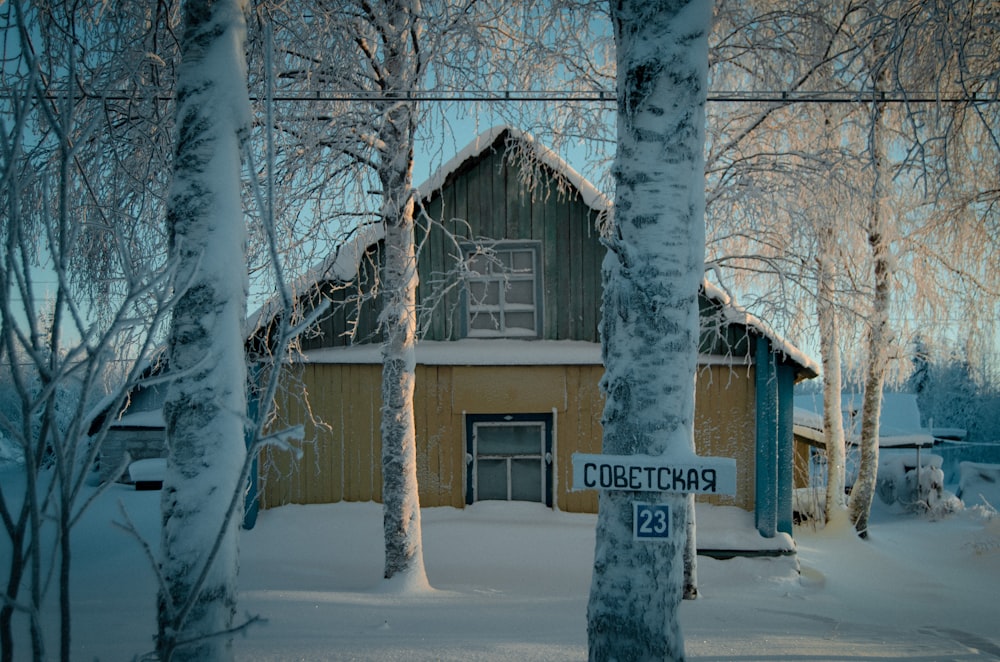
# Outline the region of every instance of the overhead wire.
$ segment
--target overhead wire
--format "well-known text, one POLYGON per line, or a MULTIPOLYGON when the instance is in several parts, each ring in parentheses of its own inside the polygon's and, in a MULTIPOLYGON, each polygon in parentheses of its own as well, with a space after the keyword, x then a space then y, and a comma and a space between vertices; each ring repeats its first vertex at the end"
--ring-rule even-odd
MULTIPOLYGON (((576 103, 615 103, 616 97, 614 90, 512 90, 483 92, 438 90, 416 90, 390 94, 379 91, 368 92, 355 90, 316 90, 291 94, 275 94, 272 101, 300 103, 408 100, 429 102, 490 103, 559 102, 576 103)), ((814 103, 855 104, 876 102, 890 104, 934 103, 939 104, 1000 104, 1000 96, 977 93, 950 95, 942 95, 929 91, 886 91, 869 90, 791 91, 785 90, 759 91, 718 90, 707 93, 707 103, 772 103, 781 104, 814 103)), ((69 95, 77 99, 97 99, 111 101, 132 101, 136 96, 120 90, 104 92, 93 91, 75 92, 69 95)), ((67 91, 51 91, 45 96, 50 100, 67 98, 67 91)), ((174 99, 171 95, 156 95, 156 100, 167 101, 174 99)), ((261 98, 251 95, 251 101, 261 101, 261 98)))

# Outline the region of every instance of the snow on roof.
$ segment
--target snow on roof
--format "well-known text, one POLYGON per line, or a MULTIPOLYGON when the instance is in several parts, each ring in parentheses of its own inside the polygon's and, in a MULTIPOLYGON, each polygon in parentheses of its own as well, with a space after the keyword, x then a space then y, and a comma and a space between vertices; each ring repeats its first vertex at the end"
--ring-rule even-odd
MULTIPOLYGON (((293 300, 307 292, 318 284, 325 281, 348 282, 357 275, 363 257, 368 248, 384 238, 385 234, 384 226, 381 222, 362 225, 352 230, 347 237, 332 254, 294 280, 289 286, 293 300)), ((267 299, 262 306, 247 317, 247 329, 254 331, 280 311, 280 297, 276 294, 267 299)))
POLYGON ((134 482, 163 481, 167 468, 167 458, 148 458, 135 461, 129 464, 128 471, 130 479, 134 482))
MULTIPOLYGON (((454 341, 419 341, 416 346, 416 362, 422 365, 602 365, 600 344, 583 341, 563 341, 467 338, 454 341)), ((303 353, 303 363, 377 364, 382 362, 381 344, 364 344, 345 347, 315 349, 303 353)))
POLYGON ((935 439, 953 441, 964 441, 967 435, 967 431, 965 428, 949 427, 933 426, 931 431, 935 439))
MULTIPOLYGON (((934 445, 934 439, 929 430, 921 426, 921 417, 915 394, 886 392, 883 396, 879 425, 879 444, 880 448, 927 447, 934 445)), ((823 395, 817 394, 797 395, 793 417, 795 434, 819 444, 823 444, 822 429, 823 395)), ((841 408, 848 443, 858 443, 860 436, 860 416, 862 401, 862 393, 844 393, 841 408)))
POLYGON ((809 378, 817 377, 820 373, 819 365, 805 353, 775 331, 765 322, 740 306, 721 288, 706 279, 702 280, 706 296, 721 303, 723 307, 725 321, 741 324, 753 329, 772 342, 772 352, 780 352, 810 373, 809 378))
MULTIPOLYGON (((918 437, 933 441, 929 431, 921 426, 921 417, 916 394, 906 393, 883 393, 880 421, 880 437, 899 438, 904 437, 913 438, 918 437)), ((861 394, 852 394, 851 404, 858 412, 861 408, 861 394)))
MULTIPOLYGON (((416 363, 423 365, 481 366, 576 365, 603 365, 600 343, 571 340, 508 339, 500 338, 465 338, 452 341, 438 341, 420 340, 416 346, 416 363)), ((361 344, 349 346, 330 347, 308 350, 301 353, 298 360, 303 363, 324 364, 381 364, 382 357, 380 344, 361 344)), ((699 365, 706 365, 719 362, 719 356, 699 355, 699 365)), ((731 361, 740 362, 743 357, 732 357, 731 361)))
POLYGON ((122 416, 111 424, 111 428, 161 428, 165 427, 165 422, 163 416, 162 407, 154 410, 130 412, 122 416))
POLYGON ((499 125, 486 130, 479 135, 454 157, 444 164, 423 183, 417 189, 419 196, 426 198, 442 188, 450 175, 458 171, 464 163, 477 157, 492 147, 495 141, 506 131, 511 139, 530 146, 536 157, 579 190, 583 202, 592 209, 602 212, 610 210, 612 206, 611 201, 592 184, 552 150, 534 139, 530 134, 506 125, 499 125))

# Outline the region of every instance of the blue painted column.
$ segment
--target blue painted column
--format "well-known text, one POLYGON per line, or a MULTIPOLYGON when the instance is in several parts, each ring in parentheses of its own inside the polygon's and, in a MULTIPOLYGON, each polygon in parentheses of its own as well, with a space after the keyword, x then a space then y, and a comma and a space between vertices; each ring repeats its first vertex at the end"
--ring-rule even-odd
POLYGON ((778 503, 777 484, 778 445, 777 434, 778 425, 777 416, 778 407, 777 396, 778 392, 774 358, 770 351, 769 344, 765 338, 757 337, 756 342, 755 365, 756 419, 755 496, 755 524, 759 533, 768 539, 776 536, 778 503))
POLYGON ((777 370, 777 454, 777 531, 792 535, 793 531, 794 446, 793 428, 794 370, 790 365, 778 365, 777 370))

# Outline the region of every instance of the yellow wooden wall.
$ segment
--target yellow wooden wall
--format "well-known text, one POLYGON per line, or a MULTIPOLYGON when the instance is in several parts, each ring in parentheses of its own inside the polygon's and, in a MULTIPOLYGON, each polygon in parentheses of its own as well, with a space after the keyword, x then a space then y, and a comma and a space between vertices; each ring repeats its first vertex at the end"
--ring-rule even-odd
POLYGON ((381 500, 381 469, 379 433, 381 401, 381 366, 364 364, 342 365, 299 364, 285 369, 282 393, 277 397, 274 429, 305 423, 305 439, 295 445, 301 454, 272 447, 262 450, 260 467, 262 507, 273 507, 289 503, 319 503, 381 500))
MULTIPOLYGON (((418 365, 414 400, 418 453, 418 478, 422 506, 465 506, 465 456, 463 414, 555 413, 554 456, 554 493, 558 509, 573 512, 596 512, 596 491, 571 492, 573 452, 600 453, 603 398, 598 385, 603 366, 475 366, 418 365)), ((266 508, 291 503, 324 503, 342 501, 381 501, 379 421, 381 366, 374 364, 304 364, 287 369, 286 394, 278 401, 276 429, 287 423, 308 421, 300 458, 288 451, 271 448, 262 452, 261 475, 262 506, 266 508), (301 396, 303 388, 308 394, 308 409, 301 396)), ((737 497, 711 497, 711 502, 753 509, 754 407, 752 369, 713 366, 700 369, 696 404, 696 446, 699 454, 737 458, 737 497)))
POLYGON ((753 510, 755 485, 755 442, 756 438, 755 383, 753 368, 746 366, 713 365, 700 367, 697 374, 695 423, 696 452, 701 456, 714 456, 735 458, 737 462, 737 490, 735 496, 699 496, 698 500, 720 505, 735 505, 747 510, 753 510))

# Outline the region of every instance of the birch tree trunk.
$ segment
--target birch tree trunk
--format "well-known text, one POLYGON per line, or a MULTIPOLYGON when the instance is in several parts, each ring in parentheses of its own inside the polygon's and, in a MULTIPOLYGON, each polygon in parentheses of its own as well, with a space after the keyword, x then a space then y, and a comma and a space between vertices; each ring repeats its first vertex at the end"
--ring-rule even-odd
MULTIPOLYGON (((603 420, 603 453, 619 455, 637 454, 675 458, 693 455, 694 382, 699 328, 697 296, 704 269, 704 108, 707 85, 707 43, 712 7, 710 2, 663 0, 611 0, 611 10, 617 47, 618 151, 613 169, 616 182, 615 216, 603 269, 602 352, 606 371, 601 385, 607 397, 603 420)), ((588 639, 590 660, 683 660, 684 646, 677 614, 682 596, 687 511, 685 494, 643 493, 642 500, 670 506, 670 540, 654 543, 633 541, 632 524, 635 492, 601 491, 593 575, 588 608, 588 639)))
MULTIPOLYGON (((848 505, 850 519, 861 538, 867 537, 870 512, 876 485, 879 456, 880 418, 886 363, 887 346, 889 342, 888 319, 892 271, 884 236, 880 230, 871 230, 868 235, 874 259, 875 297, 868 339, 869 358, 866 371, 861 423, 861 453, 858 476, 853 486, 848 505)), ((876 221, 874 228, 880 227, 876 221)))
MULTIPOLYGON (((892 263, 890 253, 889 222, 883 206, 886 187, 884 179, 887 161, 883 143, 882 127, 885 109, 877 97, 878 89, 885 87, 888 74, 881 61, 885 49, 883 39, 877 38, 872 43, 872 78, 874 89, 868 137, 868 146, 873 176, 867 230, 867 238, 872 260, 873 292, 872 312, 867 338, 868 350, 861 418, 860 446, 861 450, 858 475, 852 488, 848 506, 849 516, 861 538, 867 537, 870 511, 876 487, 879 456, 880 419, 888 346, 890 339, 888 314, 891 300, 892 263)), ((869 2, 868 13, 874 17, 879 12, 875 2, 869 2)))
POLYGON ((835 266, 833 256, 837 234, 829 221, 822 221, 818 231, 817 259, 818 263, 818 286, 816 298, 816 311, 820 331, 819 335, 822 366, 823 406, 823 432, 827 472, 825 508, 825 518, 828 523, 843 519, 846 512, 845 493, 845 438, 842 413, 842 388, 839 334, 835 303, 835 266))
POLYGON ((887 224, 882 203, 884 155, 880 140, 881 104, 875 101, 873 107, 869 140, 874 178, 867 236, 873 264, 874 294, 870 324, 867 336, 868 362, 866 367, 861 419, 859 472, 852 489, 848 505, 850 519, 861 538, 867 537, 869 516, 876 486, 879 455, 880 421, 883 388, 887 361, 887 350, 890 339, 888 314, 891 301, 892 268, 887 224))
POLYGON ((169 368, 173 378, 164 407, 169 455, 162 498, 161 570, 164 586, 159 595, 157 651, 161 660, 232 660, 230 634, 237 599, 238 533, 242 500, 232 498, 241 491, 240 477, 245 455, 246 376, 243 327, 247 297, 244 217, 241 202, 241 145, 248 131, 250 118, 244 49, 246 29, 243 0, 191 0, 185 4, 181 67, 177 92, 177 147, 167 221, 178 296, 169 336, 169 368))
POLYGON ((386 231, 385 260, 382 276, 384 304, 380 319, 384 327, 381 428, 385 557, 384 578, 401 580, 403 588, 421 588, 427 585, 422 554, 420 511, 416 464, 416 437, 413 404, 415 379, 416 307, 417 269, 414 234, 414 206, 412 181, 414 138, 416 126, 416 103, 403 98, 409 90, 417 89, 421 68, 418 49, 420 33, 419 3, 405 0, 389 0, 376 24, 383 41, 382 80, 385 99, 381 104, 383 122, 379 132, 381 143, 377 168, 383 199, 382 216, 386 231))

